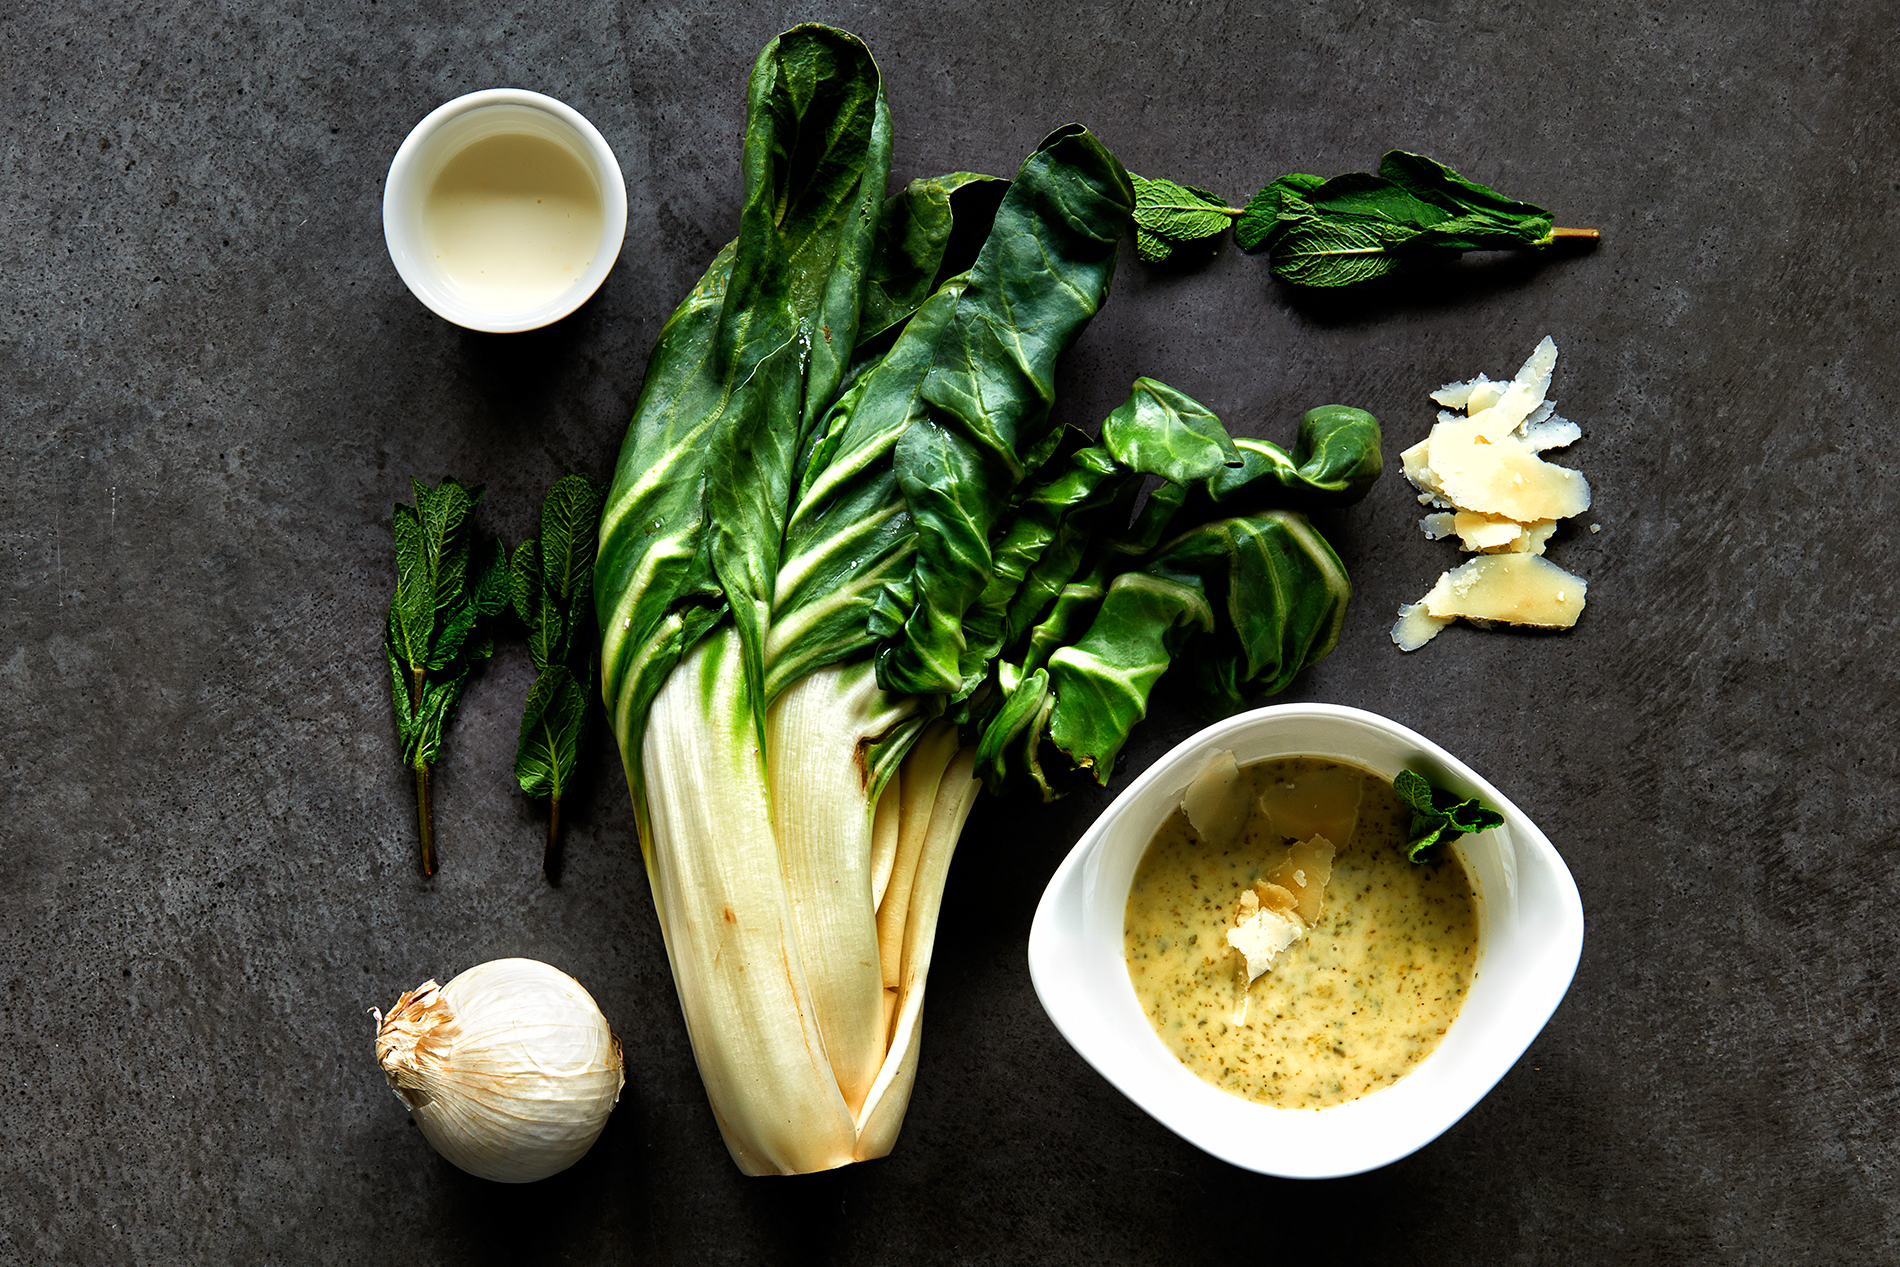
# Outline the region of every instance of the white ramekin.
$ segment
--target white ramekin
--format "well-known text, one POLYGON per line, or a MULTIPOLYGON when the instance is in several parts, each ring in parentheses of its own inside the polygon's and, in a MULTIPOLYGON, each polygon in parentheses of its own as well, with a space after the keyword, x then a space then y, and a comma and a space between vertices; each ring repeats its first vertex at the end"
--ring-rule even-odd
POLYGON ((384 231, 391 258, 406 285, 426 306, 450 322, 475 330, 500 333, 533 330, 571 314, 600 287, 616 260, 626 233, 627 203, 624 177, 609 144, 582 114, 552 97, 524 89, 499 88, 463 95, 440 106, 414 128, 397 151, 386 180, 383 204, 384 231), (437 263, 429 246, 422 212, 431 187, 449 160, 466 146, 489 136, 522 132, 551 140, 566 148, 592 177, 601 195, 602 240, 589 269, 561 294, 535 307, 495 307, 457 285, 437 263))
POLYGON ((1432 1141, 1474 1107, 1519 1058, 1549 1019, 1569 986, 1580 957, 1584 918, 1576 883, 1551 843, 1524 814, 1456 757, 1405 727, 1372 713, 1340 706, 1309 704, 1268 707, 1236 716, 1191 736, 1138 777, 1091 826, 1054 874, 1037 909, 1029 941, 1029 967, 1040 1001, 1065 1038, 1111 1083, 1170 1130, 1215 1156, 1257 1172, 1295 1178, 1345 1177, 1397 1161, 1432 1141), (1239 1099, 1201 1080, 1176 1059, 1157 1036, 1138 1003, 1124 960, 1124 911, 1134 872, 1151 838, 1210 755, 1224 748, 1243 763, 1284 756, 1313 755, 1349 761, 1389 777, 1413 768, 1438 786, 1475 796, 1504 815, 1505 827, 1459 838, 1453 846, 1463 860, 1479 897, 1479 950, 1476 973, 1462 1009, 1438 1047, 1400 1081, 1355 1101, 1324 1109, 1279 1109, 1239 1099))

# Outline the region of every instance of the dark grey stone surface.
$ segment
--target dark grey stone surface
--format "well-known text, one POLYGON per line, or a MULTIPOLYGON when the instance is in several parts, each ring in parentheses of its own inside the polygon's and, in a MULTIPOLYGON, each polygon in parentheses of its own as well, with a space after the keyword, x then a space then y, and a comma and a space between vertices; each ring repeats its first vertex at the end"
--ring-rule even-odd
MULTIPOLYGON (((1885 1025, 1896 933, 1894 462, 1900 172, 1891 6, 1397 3, 546 4, 466 13, 449 6, 17 2, 0 17, 0 642, 0 1261, 25 1263, 1198 1262, 1275 1252, 1399 1262, 1889 1262, 1900 1256, 1896 1081, 1885 1025), (530 672, 517 646, 472 685, 439 773, 441 874, 417 875, 411 788, 396 760, 378 637, 393 571, 387 517, 412 475, 486 482, 485 523, 518 540, 548 482, 566 468, 607 474, 659 323, 736 225, 744 75, 763 42, 804 17, 862 33, 887 73, 900 178, 960 167, 1007 173, 1050 127, 1085 120, 1129 163, 1242 198, 1282 171, 1367 168, 1386 147, 1419 149, 1606 235, 1593 257, 1466 266, 1433 284, 1330 305, 1295 299, 1230 246, 1201 269, 1150 270, 1125 255, 1114 298, 1062 374, 1064 418, 1094 423, 1140 373, 1179 385, 1249 433, 1284 439, 1305 406, 1340 399, 1379 414, 1393 455, 1429 426, 1428 387, 1481 370, 1508 374, 1545 332, 1563 348, 1554 394, 1577 421, 1602 533, 1561 536, 1551 557, 1590 579, 1589 612, 1561 638, 1455 629, 1413 657, 1386 641, 1390 615, 1448 564, 1396 474, 1330 526, 1359 588, 1342 647, 1287 694, 1383 711, 1464 755, 1544 826, 1577 874, 1589 927, 1570 996, 1515 1070, 1458 1126, 1412 1159, 1356 1179, 1302 1186, 1235 1171, 1169 1136, 1075 1058, 1036 1005, 1023 952, 1040 887, 1107 795, 979 809, 950 882, 910 1120, 892 1158, 805 1180, 743 1180, 719 1144, 678 1019, 616 759, 603 742, 575 804, 559 887, 539 875, 539 814, 511 790, 512 735, 530 672), (447 97, 502 83, 541 89, 585 110, 616 148, 630 183, 628 244, 604 290, 574 318, 531 336, 483 337, 442 324, 402 289, 380 238, 381 177, 406 129, 447 97), (420 982, 508 953, 549 959, 589 985, 628 1044, 627 1093, 599 1147, 569 1174, 519 1190, 470 1180, 429 1151, 373 1068, 367 1009, 420 982)), ((1164 706, 1146 728, 1117 784, 1194 728, 1164 706)))

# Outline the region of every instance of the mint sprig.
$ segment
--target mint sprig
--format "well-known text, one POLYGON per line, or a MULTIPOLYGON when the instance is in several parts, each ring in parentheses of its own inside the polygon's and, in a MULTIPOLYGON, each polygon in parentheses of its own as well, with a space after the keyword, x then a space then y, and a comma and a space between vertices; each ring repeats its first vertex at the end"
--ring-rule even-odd
POLYGON ((472 518, 484 491, 446 479, 436 489, 412 480, 416 506, 397 504, 392 515, 398 585, 387 616, 385 650, 391 675, 392 699, 403 762, 414 770, 423 873, 431 876, 435 868, 430 773, 439 759, 444 731, 472 668, 494 652, 489 620, 508 604, 506 553, 498 540, 477 544, 472 518))
POLYGON ((528 647, 538 675, 526 703, 516 754, 515 775, 524 794, 551 801, 543 871, 553 877, 560 826, 562 798, 574 775, 594 683, 599 649, 592 604, 592 580, 604 490, 585 475, 569 474, 554 482, 542 505, 540 535, 522 542, 508 566, 511 603, 528 630, 528 647))
POLYGON ((1509 198, 1425 156, 1394 149, 1383 157, 1378 173, 1350 172, 1329 179, 1295 172, 1272 181, 1241 208, 1228 207, 1221 196, 1166 180, 1133 177, 1138 196, 1135 217, 1138 252, 1149 263, 1167 259, 1178 245, 1215 236, 1231 222, 1242 250, 1269 253, 1272 275, 1293 285, 1329 289, 1379 278, 1421 262, 1452 259, 1466 250, 1545 249, 1559 242, 1595 242, 1596 230, 1555 228, 1551 211, 1509 198))
POLYGON ((1414 810, 1406 847, 1408 859, 1415 863, 1423 862, 1422 853, 1436 844, 1449 843, 1459 836, 1501 826, 1505 823, 1501 814, 1486 807, 1476 798, 1462 798, 1453 793, 1434 788, 1421 776, 1409 770, 1400 772, 1393 780, 1394 791, 1414 810))

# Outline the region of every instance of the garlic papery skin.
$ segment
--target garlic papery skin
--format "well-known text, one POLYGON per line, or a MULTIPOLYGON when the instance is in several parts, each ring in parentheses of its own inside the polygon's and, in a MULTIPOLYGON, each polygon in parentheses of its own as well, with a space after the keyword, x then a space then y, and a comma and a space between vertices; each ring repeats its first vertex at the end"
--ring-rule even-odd
POLYGON ((376 1057, 397 1097, 411 1110, 427 1140, 451 1163, 478 1177, 509 1183, 532 1182, 564 1170, 580 1159, 599 1136, 625 1082, 621 1046, 591 996, 576 980, 543 962, 513 957, 467 969, 444 986, 432 980, 403 995, 386 1017, 377 1012, 376 1057))

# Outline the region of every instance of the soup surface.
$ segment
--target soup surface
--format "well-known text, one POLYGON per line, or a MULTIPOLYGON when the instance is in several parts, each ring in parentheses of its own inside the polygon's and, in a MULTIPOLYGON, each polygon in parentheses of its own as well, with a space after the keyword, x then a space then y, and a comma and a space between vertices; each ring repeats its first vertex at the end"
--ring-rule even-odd
POLYGON ((1137 869, 1125 911, 1125 951, 1131 980, 1148 1019, 1169 1049, 1196 1075, 1224 1091, 1277 1108, 1323 1108, 1352 1100, 1399 1080, 1438 1044, 1460 1009, 1475 970, 1477 917, 1472 885, 1455 853, 1438 845, 1427 863, 1414 865, 1404 854, 1411 813, 1381 776, 1333 761, 1296 756, 1241 766, 1254 806, 1236 840, 1224 847, 1205 841, 1178 807, 1155 835, 1137 869), (1275 819, 1268 805, 1296 791, 1343 799, 1324 813, 1341 834, 1318 918, 1249 987, 1245 960, 1226 941, 1244 893, 1289 857, 1288 819, 1275 819))

